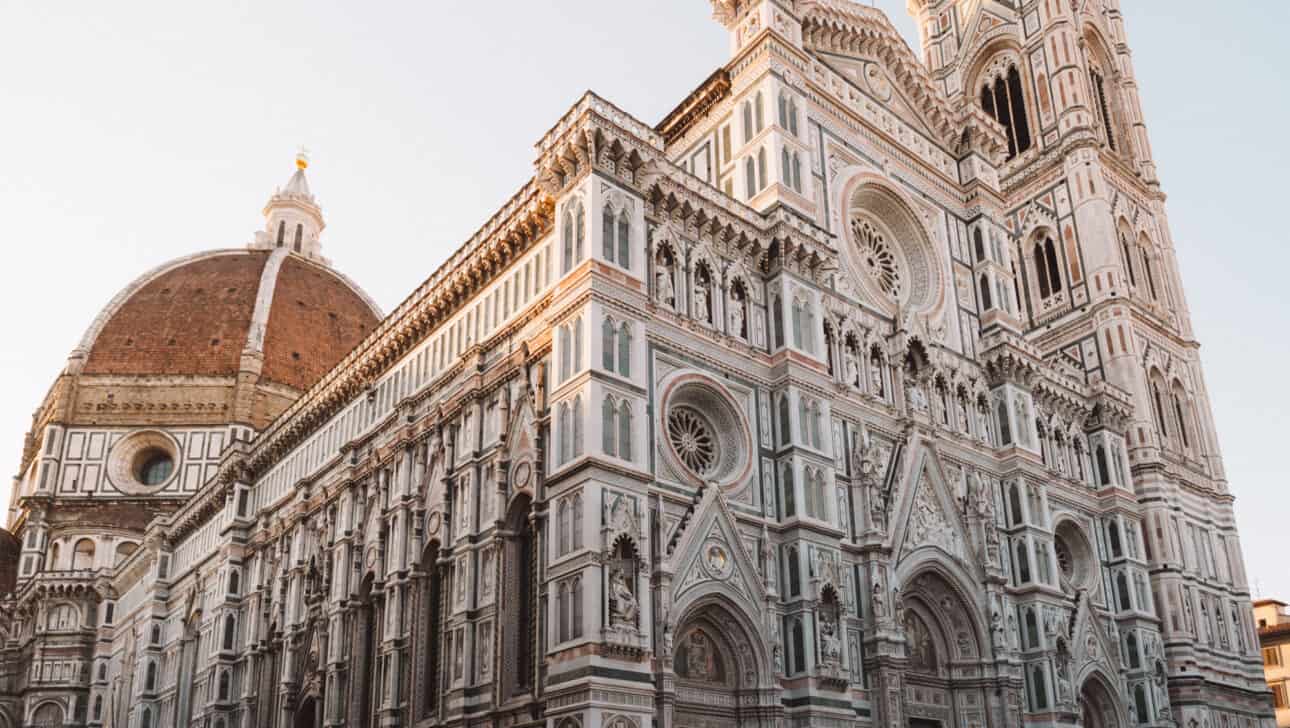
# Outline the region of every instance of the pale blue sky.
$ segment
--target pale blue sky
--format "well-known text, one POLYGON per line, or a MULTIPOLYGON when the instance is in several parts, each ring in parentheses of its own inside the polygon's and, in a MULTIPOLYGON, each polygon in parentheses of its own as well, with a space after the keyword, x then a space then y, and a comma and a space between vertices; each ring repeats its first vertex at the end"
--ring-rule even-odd
MULTIPOLYGON (((641 4, 607 0, 507 2, 5 3, 0 14, 0 224, 8 262, 0 297, 8 334, 0 354, 0 499, 4 505, 29 418, 82 332, 108 299, 140 272, 168 259, 203 249, 244 245, 261 223, 260 211, 271 190, 289 177, 295 148, 304 143, 312 151, 311 182, 328 218, 323 250, 388 311, 463 241, 530 176, 534 143, 583 91, 590 88, 652 124, 727 58, 728 40, 704 0, 641 4)), ((1265 595, 1290 598, 1290 574, 1283 557, 1290 518, 1280 457, 1290 419, 1287 322, 1290 242, 1278 217, 1289 158, 1284 133, 1290 106, 1281 36, 1290 25, 1290 4, 1279 0, 1122 0, 1144 106, 1204 362, 1252 579, 1265 595)), ((914 39, 904 0, 878 0, 903 33, 914 39)))

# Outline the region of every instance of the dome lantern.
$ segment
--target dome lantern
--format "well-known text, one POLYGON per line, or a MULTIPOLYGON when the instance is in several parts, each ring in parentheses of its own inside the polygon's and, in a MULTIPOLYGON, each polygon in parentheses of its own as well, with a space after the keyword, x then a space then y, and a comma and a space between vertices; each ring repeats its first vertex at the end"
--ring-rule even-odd
POLYGON ((320 235, 325 225, 321 209, 310 189, 305 172, 308 166, 308 157, 303 147, 296 155, 296 169, 284 186, 277 189, 270 198, 263 211, 266 221, 265 228, 257 233, 251 247, 257 249, 287 248, 296 253, 325 262, 321 254, 320 235))

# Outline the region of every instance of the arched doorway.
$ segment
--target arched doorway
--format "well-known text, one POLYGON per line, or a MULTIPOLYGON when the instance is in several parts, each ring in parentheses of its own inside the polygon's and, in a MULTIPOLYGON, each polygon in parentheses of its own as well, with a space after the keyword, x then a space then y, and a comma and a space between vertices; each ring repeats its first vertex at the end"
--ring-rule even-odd
POLYGON ((710 600, 693 608, 677 629, 672 665, 676 678, 676 699, 673 722, 675 728, 702 726, 706 728, 732 728, 757 724, 757 715, 751 708, 759 703, 757 692, 763 673, 762 654, 756 635, 750 632, 730 607, 721 600, 710 600))
POLYGON ((1108 687, 1105 681, 1096 675, 1091 675, 1083 684, 1080 690, 1080 698, 1079 703, 1082 728, 1120 728, 1121 724, 1114 692, 1108 687))
POLYGON ((316 700, 311 696, 305 698, 296 710, 293 722, 293 728, 315 728, 319 724, 316 713, 316 700))
POLYGON ((920 728, 941 728, 958 725, 986 725, 986 711, 993 689, 979 684, 983 652, 978 620, 970 604, 952 580, 938 571, 928 569, 907 582, 902 613, 898 614, 906 639, 907 666, 905 677, 908 688, 905 707, 910 726, 920 728))

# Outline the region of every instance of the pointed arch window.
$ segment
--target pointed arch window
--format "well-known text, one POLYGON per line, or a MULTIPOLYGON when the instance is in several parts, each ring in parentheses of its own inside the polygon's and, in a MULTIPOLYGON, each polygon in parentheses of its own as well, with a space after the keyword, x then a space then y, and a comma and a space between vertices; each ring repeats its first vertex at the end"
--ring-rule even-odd
POLYGON ((602 210, 602 235, 603 255, 606 261, 611 263, 615 262, 616 245, 615 242, 615 217, 612 209, 607 203, 602 210))
POLYGON ((1162 404, 1161 394, 1157 382, 1152 382, 1151 387, 1154 409, 1158 425, 1162 438, 1168 438, 1169 434, 1166 423, 1165 414, 1162 404))
POLYGON ((617 436, 617 420, 618 412, 616 404, 611 396, 605 396, 602 402, 602 448, 606 455, 617 456, 616 440, 617 436))
POLYGON ((618 422, 618 455, 622 460, 632 461, 632 429, 633 421, 631 407, 625 400, 619 403, 618 422))
POLYGON ((754 133, 753 128, 752 106, 750 101, 745 101, 743 105, 742 123, 743 141, 746 144, 751 141, 754 133))
POLYGON ((755 131, 760 132, 764 126, 764 101, 762 92, 758 91, 754 99, 755 109, 755 131))
POLYGON ((779 114, 779 125, 796 137, 798 132, 797 115, 797 109, 795 101, 787 92, 781 92, 779 96, 779 102, 778 106, 779 114))
POLYGON ((1000 445, 1008 445, 1012 443, 1012 438, 1009 413, 1006 402, 1001 399, 996 404, 996 418, 998 422, 1000 445))
POLYGON ((757 187, 755 163, 751 156, 745 160, 745 179, 746 195, 749 200, 757 193, 757 187))
POLYGON ((1143 266, 1145 275, 1147 279, 1150 295, 1153 300, 1158 300, 1158 295, 1151 262, 1150 254, 1144 248, 1143 255, 1143 266))
POLYGON ((1036 242, 1033 248, 1032 255, 1038 285, 1041 299, 1046 299, 1051 295, 1052 291, 1042 243, 1036 242))
POLYGON ((1031 575, 1029 563, 1027 543, 1023 540, 1017 542, 1015 550, 1017 570, 1017 578, 1019 585, 1031 581, 1031 575))
POLYGON ((1090 69, 1090 75, 1095 93, 1107 143, 1112 152, 1117 150, 1117 145, 1105 89, 1104 78, 1098 69, 1090 69))
POLYGON ((618 373, 624 377, 631 377, 631 361, 632 333, 631 328, 628 323, 624 322, 620 324, 617 343, 618 347, 617 355, 618 373))
POLYGON ((572 371, 572 332, 569 326, 565 325, 558 330, 560 357, 560 382, 567 380, 571 375, 572 371))
POLYGON ((805 348, 804 337, 803 333, 804 329, 805 305, 801 298, 794 297, 791 307, 791 320, 793 341, 793 345, 799 349, 805 348))
POLYGON ((295 236, 293 246, 294 251, 298 253, 302 252, 303 224, 297 223, 295 231, 295 236))
POLYGON ((564 215, 563 234, 563 249, 561 273, 567 273, 573 268, 574 254, 574 227, 573 214, 571 208, 567 208, 564 215))
POLYGON ((630 244, 630 221, 627 210, 620 211, 617 223, 617 229, 618 237, 617 241, 618 247, 617 260, 619 265, 626 269, 630 269, 631 265, 630 244))
POLYGON ((577 639, 583 636, 582 582, 581 577, 573 577, 569 597, 571 605, 570 614, 570 639, 577 639))
POLYGON ((783 446, 790 444, 791 440, 791 432, 789 399, 788 395, 784 393, 779 399, 778 405, 779 417, 779 427, 780 445, 783 446))
POLYGON ((558 586, 557 595, 558 632, 557 641, 561 643, 565 642, 569 640, 569 619, 570 615, 569 602, 568 585, 566 581, 561 581, 558 586))
POLYGON ((979 227, 973 231, 975 253, 977 262, 981 262, 985 259, 986 253, 983 239, 983 235, 979 227))
POLYGON ((277 247, 282 247, 285 243, 285 220, 280 220, 277 233, 276 244, 277 247))
POLYGON ((1133 263, 1133 258, 1127 241, 1122 234, 1120 240, 1121 245, 1130 284, 1132 287, 1136 287, 1136 276, 1133 263))
POLYGON ((572 431, 573 435, 572 440, 572 455, 575 459, 583 454, 583 403, 580 395, 574 397, 572 412, 572 431))
POLYGON ((571 510, 571 546, 573 550, 580 550, 583 546, 583 538, 582 534, 583 524, 582 510, 583 506, 582 498, 580 493, 577 493, 573 496, 571 510))
POLYGON ((151 692, 156 690, 157 670, 157 666, 156 662, 151 660, 147 663, 145 675, 145 690, 151 692))
POLYGON ((568 553, 570 549, 570 538, 571 534, 569 516, 569 499, 562 499, 557 507, 557 517, 556 521, 557 537, 557 555, 561 556, 568 553))
POLYGON ((766 186, 768 178, 767 165, 767 156, 765 147, 758 149, 757 160, 757 188, 759 191, 766 186))
POLYGON ((616 371, 615 356, 617 352, 617 330, 612 319, 606 316, 602 322, 602 339, 601 343, 602 353, 602 368, 608 371, 612 372, 616 371))
POLYGON ((1008 159, 1012 159, 1018 154, 1029 149, 1031 145, 1031 140, 1020 74, 1015 64, 1010 64, 1007 70, 1004 74, 984 83, 981 92, 981 104, 984 111, 1004 127, 1008 144, 1008 159))
POLYGON ((586 223, 584 209, 580 201, 576 206, 574 211, 575 219, 574 254, 574 261, 579 262, 584 259, 585 242, 586 230, 585 232, 586 223))
POLYGON ((568 403, 561 403, 559 407, 559 437, 560 453, 559 464, 567 463, 572 457, 572 417, 568 403))
POLYGON ((1187 424, 1187 419, 1184 413, 1184 408, 1180 395, 1176 389, 1172 394, 1172 400, 1177 424, 1177 428, 1183 442, 1184 447, 1190 448, 1190 439, 1187 424))
POLYGON ((988 310, 993 307, 991 296, 991 290, 988 278, 984 272, 980 277, 979 283, 982 311, 988 310))
POLYGON ((230 614, 225 616, 222 645, 222 649, 226 651, 233 650, 235 640, 236 628, 236 619, 234 615, 230 614))
POLYGON ((798 596, 801 590, 800 577, 800 566, 798 558, 798 550, 795 546, 789 548, 787 553, 789 589, 790 596, 798 596))
POLYGON ((1132 606, 1130 592, 1126 575, 1122 572, 1116 575, 1116 589, 1118 598, 1119 610, 1124 611, 1131 610, 1132 606))
MULTIPOLYGON (((783 494, 783 514, 785 518, 790 518, 796 515, 796 497, 794 480, 793 475, 793 468, 791 463, 784 463, 781 469, 781 486, 783 494)), ((795 566, 790 561, 790 577, 795 566)))
POLYGON ((1111 481, 1105 447, 1099 444, 1096 448, 1095 453, 1095 457, 1100 485, 1109 485, 1111 481))
POLYGON ((580 371, 583 360, 583 329, 581 317, 575 318, 572 324, 572 354, 571 367, 573 372, 580 371))
POLYGON ((784 347, 784 326, 782 300, 777 296, 771 296, 771 311, 773 343, 775 349, 784 347))

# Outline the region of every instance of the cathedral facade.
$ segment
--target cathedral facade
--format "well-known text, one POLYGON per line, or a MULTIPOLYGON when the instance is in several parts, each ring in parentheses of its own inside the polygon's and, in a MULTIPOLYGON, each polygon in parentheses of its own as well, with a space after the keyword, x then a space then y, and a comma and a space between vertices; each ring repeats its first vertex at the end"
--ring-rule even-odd
POLYGON ((543 726, 547 728, 851 727, 990 728, 1029 726, 1244 728, 1273 726, 1227 483, 1117 0, 909 0, 923 39, 920 58, 879 10, 848 0, 712 0, 715 18, 729 31, 731 58, 653 127, 588 92, 537 143, 534 176, 388 316, 321 255, 322 214, 301 167, 265 206, 266 225, 247 248, 207 252, 165 264, 129 284, 90 326, 32 420, 0 550, 0 727, 543 726))

